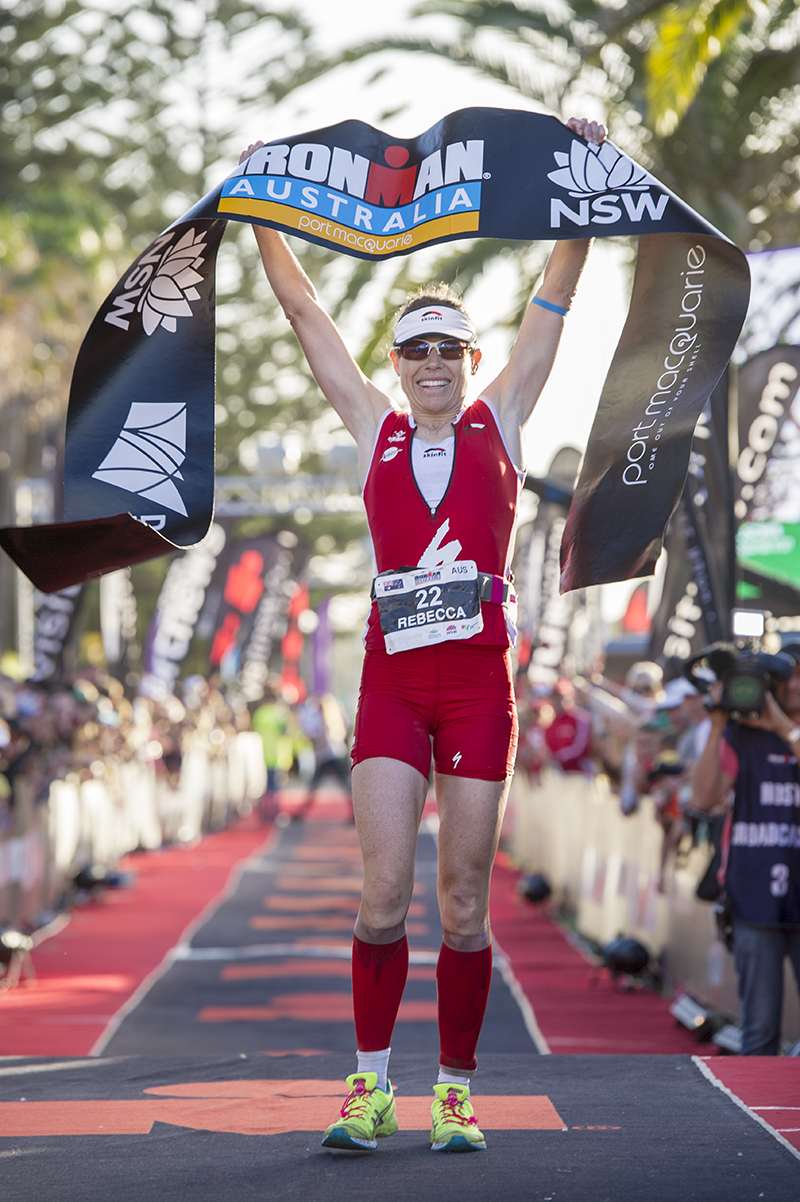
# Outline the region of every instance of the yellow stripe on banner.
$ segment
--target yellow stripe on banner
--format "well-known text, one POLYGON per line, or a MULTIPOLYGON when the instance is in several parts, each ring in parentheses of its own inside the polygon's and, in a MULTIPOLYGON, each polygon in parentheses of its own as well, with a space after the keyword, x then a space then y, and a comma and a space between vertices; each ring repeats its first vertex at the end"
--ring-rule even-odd
POLYGON ((341 248, 349 248, 371 254, 386 255, 421 245, 441 237, 477 231, 479 227, 480 212, 473 211, 438 217, 409 230, 390 235, 375 234, 361 229, 355 230, 324 217, 318 217, 309 212, 286 205, 252 198, 245 199, 228 197, 220 199, 217 211, 221 214, 230 213, 269 220, 314 236, 341 248))

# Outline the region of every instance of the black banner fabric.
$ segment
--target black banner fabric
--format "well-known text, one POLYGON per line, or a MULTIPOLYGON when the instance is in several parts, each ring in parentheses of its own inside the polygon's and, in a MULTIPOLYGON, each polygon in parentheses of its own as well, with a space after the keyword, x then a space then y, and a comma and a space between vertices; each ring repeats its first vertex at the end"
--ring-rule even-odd
POLYGON ((800 521, 800 346, 779 345, 755 355, 738 369, 739 451, 737 465, 737 514, 741 521, 800 521))
POLYGON ((246 700, 259 700, 269 676, 271 662, 275 650, 286 631, 289 600, 295 588, 292 576, 294 553, 285 546, 278 545, 274 564, 265 577, 265 588, 250 628, 246 633, 239 651, 239 683, 246 700))
POLYGON ((85 591, 81 584, 47 595, 38 593, 35 599, 35 608, 33 650, 34 666, 30 678, 34 683, 45 683, 61 680, 64 674, 64 664, 65 656, 74 638, 78 618, 82 607, 85 591))
POLYGON ((101 578, 99 586, 99 607, 100 627, 106 664, 110 673, 122 680, 129 670, 136 666, 139 653, 137 642, 138 613, 136 596, 129 567, 113 573, 108 573, 101 578))
POLYGON ((146 690, 172 692, 184 661, 188 655, 205 600, 222 558, 227 539, 226 530, 220 522, 214 522, 203 540, 174 559, 170 565, 160 591, 147 636, 144 659, 146 690))
POLYGON ((224 583, 209 652, 209 662, 214 669, 237 662, 242 647, 249 638, 257 610, 266 587, 266 581, 277 559, 278 542, 269 535, 255 538, 241 539, 229 545, 224 568, 224 583))
POLYGON ((711 641, 725 640, 730 637, 730 615, 735 593, 732 483, 728 462, 729 407, 728 377, 726 372, 712 395, 697 427, 691 449, 688 475, 681 499, 670 523, 666 539, 667 565, 660 601, 653 619, 651 634, 651 654, 655 659, 686 658, 711 641))
POLYGON ((705 637, 708 642, 724 640, 730 636, 730 616, 735 598, 735 549, 732 483, 728 459, 729 409, 728 380, 726 372, 710 398, 702 420, 698 425, 690 456, 689 472, 680 505, 683 515, 686 559, 691 577, 697 587, 697 600, 702 612, 705 637))
POLYGON ((226 219, 267 225, 363 259, 380 260, 456 239, 486 237, 518 240, 636 236, 640 245, 630 310, 604 389, 560 550, 563 590, 648 574, 654 567, 666 522, 676 505, 686 472, 692 431, 708 396, 728 361, 747 308, 749 275, 745 257, 733 244, 609 141, 592 147, 553 117, 513 110, 470 108, 449 115, 415 139, 397 139, 355 120, 263 146, 139 255, 97 314, 80 351, 71 389, 65 462, 65 520, 61 526, 0 532, 0 542, 39 587, 51 590, 201 539, 211 522, 213 503, 214 266, 226 219))

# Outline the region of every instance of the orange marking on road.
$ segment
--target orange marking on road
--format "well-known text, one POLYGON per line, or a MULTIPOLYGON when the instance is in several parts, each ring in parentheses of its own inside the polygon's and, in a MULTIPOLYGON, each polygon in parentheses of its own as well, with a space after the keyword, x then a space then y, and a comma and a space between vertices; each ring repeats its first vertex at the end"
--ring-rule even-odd
MULTIPOLYGON (((130 1100, 101 1099, 85 1101, 58 1100, 0 1103, 0 1130, 5 1138, 105 1135, 148 1135, 156 1123, 195 1130, 258 1136, 302 1132, 320 1132, 327 1126, 342 1098, 342 1083, 316 1079, 287 1081, 265 1080, 189 1083, 150 1087, 143 1098, 130 1100)), ((563 1121, 547 1096, 473 1096, 473 1102, 484 1130, 565 1130, 563 1121)), ((396 1100, 400 1129, 415 1131, 430 1130, 430 1096, 401 1096, 396 1100)))
POLYGON ((360 864, 331 860, 330 861, 314 863, 284 862, 279 867, 280 874, 296 877, 301 877, 305 880, 313 880, 319 877, 329 877, 337 875, 346 877, 356 875, 361 866, 360 864))
MULTIPOLYGON (((303 860, 327 860, 335 858, 330 846, 300 846, 292 851, 292 859, 303 860)), ((358 860, 361 856, 361 851, 357 844, 343 844, 337 846, 335 855, 344 859, 358 860)))
POLYGON ((300 891, 311 893, 322 891, 350 892, 361 893, 364 879, 360 876, 312 876, 304 877, 285 873, 277 877, 275 881, 275 891, 300 891))
MULTIPOLYGON (((238 1021, 267 1022, 285 1020, 296 1021, 353 1022, 352 997, 350 993, 320 992, 278 994, 264 1005, 207 1006, 201 1009, 197 1016, 199 1022, 234 1022, 238 1021)), ((397 1020, 401 1022, 435 1022, 437 1018, 437 1005, 435 1001, 409 1001, 401 1003, 397 1020)))
MULTIPOLYGON (((269 931, 282 930, 353 931, 353 917, 340 917, 336 916, 324 917, 318 915, 308 916, 255 916, 250 919, 248 925, 255 930, 269 931)), ((412 920, 406 923, 406 932, 411 935, 427 934, 429 928, 427 923, 412 920)))
MULTIPOLYGON (((299 897, 288 895, 271 895, 264 898, 263 904, 266 909, 283 912, 308 913, 324 912, 329 910, 345 912, 349 914, 357 913, 359 902, 358 898, 347 895, 338 896, 334 895, 299 897)), ((411 902, 408 912, 411 917, 421 917, 426 913, 425 904, 418 902, 411 902)))
POLYGON ((331 910, 341 910, 351 914, 357 912, 359 902, 357 898, 350 895, 304 896, 299 897, 282 895, 271 895, 264 898, 263 904, 265 908, 273 910, 301 912, 313 912, 331 910))
MULTIPOLYGON (((273 884, 276 891, 301 892, 308 896, 319 892, 350 893, 356 893, 360 894, 363 886, 363 878, 359 876, 350 876, 342 875, 317 877, 310 873, 308 877, 298 876, 285 872, 278 876, 273 884)), ((427 887, 424 883, 416 883, 413 892, 413 897, 421 897, 426 895, 427 887)))
POLYGON ((297 916, 280 915, 266 916, 256 916, 249 919, 248 925, 253 929, 269 931, 280 930, 302 930, 317 929, 323 931, 345 931, 352 930, 353 924, 353 917, 343 916, 321 916, 316 914, 312 916, 301 915, 297 916))
MULTIPOLYGON (((334 960, 321 958, 312 960, 298 960, 282 964, 256 965, 235 965, 227 966, 220 972, 220 979, 226 981, 253 980, 283 978, 336 976, 349 979, 352 971, 350 959, 340 959, 334 960)), ((435 965, 411 965, 407 976, 411 980, 435 980, 435 965)))
POLYGON ((350 953, 352 950, 352 940, 346 941, 333 937, 319 936, 308 936, 287 941, 291 947, 300 950, 311 947, 316 949, 333 950, 350 953))

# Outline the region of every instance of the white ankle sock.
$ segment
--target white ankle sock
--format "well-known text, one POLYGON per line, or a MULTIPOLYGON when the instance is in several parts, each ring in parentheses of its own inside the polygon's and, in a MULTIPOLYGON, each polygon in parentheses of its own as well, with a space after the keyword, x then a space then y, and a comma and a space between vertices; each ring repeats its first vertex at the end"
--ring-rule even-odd
POLYGON ((437 1080, 437 1084, 445 1083, 450 1084, 465 1085, 470 1088, 470 1075, 459 1075, 456 1071, 440 1066, 437 1080))
POLYGON ((378 1077, 377 1086, 385 1092, 388 1087, 388 1066, 391 1047, 382 1050, 369 1052, 357 1051, 357 1072, 376 1072, 378 1077))

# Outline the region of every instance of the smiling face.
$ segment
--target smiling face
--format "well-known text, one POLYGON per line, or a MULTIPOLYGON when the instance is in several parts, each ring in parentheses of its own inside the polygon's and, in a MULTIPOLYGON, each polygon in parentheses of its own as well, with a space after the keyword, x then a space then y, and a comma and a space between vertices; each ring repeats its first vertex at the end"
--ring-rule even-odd
POLYGON ((424 360, 408 360, 393 349, 390 356, 404 393, 409 401, 413 414, 420 419, 435 422, 459 411, 466 395, 470 375, 476 371, 482 353, 476 348, 469 350, 459 359, 444 359, 435 348, 442 341, 452 342, 452 336, 439 336, 430 334, 424 339, 435 347, 424 360))

